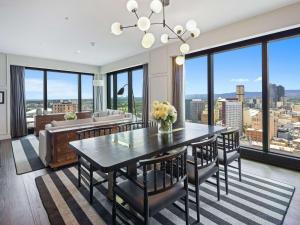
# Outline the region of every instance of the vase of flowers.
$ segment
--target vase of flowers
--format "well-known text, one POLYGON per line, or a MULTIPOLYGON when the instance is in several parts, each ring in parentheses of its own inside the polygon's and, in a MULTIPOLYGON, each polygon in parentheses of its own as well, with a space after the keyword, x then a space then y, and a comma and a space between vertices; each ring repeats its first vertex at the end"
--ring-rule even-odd
POLYGON ((76 120, 77 118, 77 117, 76 113, 72 112, 69 112, 65 114, 64 117, 65 120, 76 120))
POLYGON ((154 120, 158 123, 158 132, 161 133, 171 133, 172 131, 172 125, 176 122, 177 118, 177 112, 174 106, 169 103, 170 102, 165 101, 161 102, 157 101, 154 101, 152 105, 152 116, 154 120))

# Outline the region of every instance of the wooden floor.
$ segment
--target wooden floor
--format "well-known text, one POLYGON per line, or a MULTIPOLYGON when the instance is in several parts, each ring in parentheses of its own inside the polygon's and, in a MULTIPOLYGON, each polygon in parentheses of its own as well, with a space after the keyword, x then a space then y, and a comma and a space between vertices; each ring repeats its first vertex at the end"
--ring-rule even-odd
MULTIPOLYGON (((41 201, 34 181, 35 177, 51 172, 46 169, 21 175, 16 175, 16 173, 11 146, 11 140, 6 140, 4 141, 0 141, 0 207, 0 225, 49 225, 48 218, 41 201)), ((300 173, 272 166, 267 165, 245 160, 243 160, 242 163, 243 170, 249 173, 287 183, 296 187, 296 191, 292 202, 286 217, 284 224, 290 225, 295 224, 300 224, 300 212, 299 214, 300 206, 300 173)))

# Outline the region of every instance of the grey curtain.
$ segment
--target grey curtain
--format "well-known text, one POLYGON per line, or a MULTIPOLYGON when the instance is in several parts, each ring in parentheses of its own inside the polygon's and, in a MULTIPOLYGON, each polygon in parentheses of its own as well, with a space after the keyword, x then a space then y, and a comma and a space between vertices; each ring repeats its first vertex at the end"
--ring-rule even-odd
POLYGON ((11 134, 12 138, 21 137, 27 135, 26 109, 25 106, 25 68, 20 66, 12 66, 10 67, 11 75, 11 109, 11 117, 10 121, 11 125, 11 134))
POLYGON ((148 64, 144 64, 146 65, 143 65, 143 108, 142 121, 146 126, 149 120, 149 85, 148 68, 148 64))
POLYGON ((176 124, 174 125, 181 127, 184 125, 184 99, 183 74, 183 66, 180 66, 176 64, 175 57, 173 57, 172 62, 172 103, 176 109, 178 114, 178 118, 176 124))

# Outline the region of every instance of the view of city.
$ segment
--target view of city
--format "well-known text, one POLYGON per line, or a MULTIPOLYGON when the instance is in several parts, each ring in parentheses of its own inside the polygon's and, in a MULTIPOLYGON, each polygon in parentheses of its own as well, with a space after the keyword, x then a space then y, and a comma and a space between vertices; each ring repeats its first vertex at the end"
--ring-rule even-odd
MULTIPOLYGON (((262 138, 263 134, 262 115, 262 97, 261 46, 257 45, 249 47, 220 53, 214 55, 214 88, 215 92, 214 97, 215 102, 214 107, 214 119, 215 124, 233 128, 239 128, 241 136, 241 144, 245 146, 249 146, 253 148, 262 149, 262 138)), ((300 38, 287 39, 269 43, 269 138, 271 151, 273 151, 300 156, 300 63, 300 38)), ((207 124, 208 120, 207 97, 207 56, 188 59, 186 63, 185 108, 186 120, 196 122, 207 124)))

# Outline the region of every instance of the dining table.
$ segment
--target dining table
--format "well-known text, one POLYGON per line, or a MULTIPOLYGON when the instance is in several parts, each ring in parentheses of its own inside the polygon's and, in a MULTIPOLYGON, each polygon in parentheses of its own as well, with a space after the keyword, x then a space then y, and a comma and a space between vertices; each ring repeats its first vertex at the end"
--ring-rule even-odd
POLYGON ((153 157, 159 154, 165 153, 171 150, 181 147, 190 145, 191 143, 198 142, 208 137, 212 136, 225 130, 226 128, 221 126, 207 125, 197 123, 185 122, 179 126, 175 126, 170 133, 159 133, 157 127, 151 127, 133 130, 80 140, 70 142, 69 145, 75 151, 79 157, 82 157, 90 163, 96 169, 109 174, 108 183, 108 191, 107 198, 112 199, 112 193, 113 182, 112 173, 122 168, 127 168, 128 175, 134 178, 137 176, 137 163, 141 160, 153 157))

